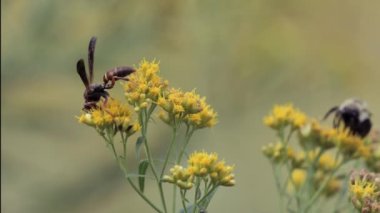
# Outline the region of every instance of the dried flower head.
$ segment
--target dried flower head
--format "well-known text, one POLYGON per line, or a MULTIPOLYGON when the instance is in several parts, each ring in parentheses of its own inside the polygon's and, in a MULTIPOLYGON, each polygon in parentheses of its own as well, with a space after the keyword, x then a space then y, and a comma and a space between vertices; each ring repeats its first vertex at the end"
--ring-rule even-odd
POLYGON ((359 171, 353 171, 350 178, 350 185, 349 187, 351 196, 351 200, 354 206, 359 210, 363 212, 368 212, 372 213, 379 212, 380 202, 380 173, 371 173, 364 170, 359 171))

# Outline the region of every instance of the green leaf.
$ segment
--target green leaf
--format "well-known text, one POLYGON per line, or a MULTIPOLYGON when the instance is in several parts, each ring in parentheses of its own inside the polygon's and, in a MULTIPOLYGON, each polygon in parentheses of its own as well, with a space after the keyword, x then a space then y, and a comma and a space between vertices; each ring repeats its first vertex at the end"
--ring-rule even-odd
POLYGON ((144 190, 145 180, 145 176, 147 169, 149 165, 149 164, 148 160, 144 160, 140 162, 138 171, 139 175, 142 175, 138 177, 139 184, 139 188, 142 193, 144 190))
POLYGON ((143 136, 139 136, 141 137, 137 137, 139 138, 137 139, 135 148, 136 156, 137 160, 141 160, 140 159, 141 148, 143 144, 144 138, 143 136))

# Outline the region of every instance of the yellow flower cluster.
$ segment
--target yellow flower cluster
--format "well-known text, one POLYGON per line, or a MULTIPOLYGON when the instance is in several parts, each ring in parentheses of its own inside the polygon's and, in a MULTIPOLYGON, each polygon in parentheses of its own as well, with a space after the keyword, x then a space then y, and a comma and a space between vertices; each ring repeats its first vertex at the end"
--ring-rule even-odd
POLYGON ((380 212, 380 173, 371 173, 364 170, 359 172, 355 170, 351 175, 350 184, 350 188, 351 200, 353 204, 356 208, 362 212, 367 212, 371 213, 380 212))
POLYGON ((370 150, 368 146, 364 143, 363 139, 357 136, 349 133, 348 129, 336 128, 325 128, 321 127, 319 123, 314 120, 307 124, 300 129, 299 134, 300 142, 303 147, 319 147, 325 150, 336 147, 348 158, 355 158, 359 157, 368 158, 370 155, 370 150))
POLYGON ((88 112, 83 112, 81 116, 77 118, 79 122, 96 128, 101 131, 107 128, 116 131, 121 131, 125 132, 129 135, 133 134, 140 129, 139 124, 131 120, 131 111, 127 104, 122 104, 117 100, 112 98, 108 98, 106 102, 103 98, 98 104, 98 107, 93 109, 88 112))
POLYGON ((164 182, 167 182, 178 185, 181 189, 191 189, 193 185, 193 182, 194 176, 189 172, 189 168, 183 168, 183 167, 179 165, 175 165, 174 167, 170 169, 170 176, 164 176, 163 179, 164 182))
POLYGON ((297 157, 295 152, 294 152, 293 148, 289 147, 285 147, 283 143, 279 142, 274 144, 271 143, 263 147, 262 150, 263 154, 267 156, 270 160, 276 163, 286 162, 284 161, 287 159, 292 159, 297 157))
POLYGON ((190 92, 182 92, 181 90, 172 88, 164 95, 158 98, 157 104, 162 108, 162 110, 159 115, 159 118, 169 125, 172 125, 182 121, 193 127, 197 129, 214 126, 217 122, 217 114, 206 102, 206 98, 204 97, 201 98, 199 94, 196 94, 194 90, 190 92))
POLYGON ((143 108, 147 108, 150 102, 156 102, 159 96, 161 95, 168 85, 167 81, 158 76, 159 68, 159 63, 155 62, 149 62, 143 59, 140 63, 139 68, 133 73, 129 77, 129 81, 124 84, 125 95, 129 103, 134 106, 136 111, 143 108))
POLYGON ((334 158, 330 154, 326 153, 325 153, 320 156, 318 164, 318 169, 320 169, 324 171, 325 172, 330 172, 334 170, 337 166, 338 162, 336 162, 334 158))
MULTIPOLYGON (((291 174, 291 178, 288 182, 288 190, 289 192, 293 192, 294 190, 299 191, 306 181, 308 176, 306 169, 302 168, 296 168, 292 170, 291 174)), ((333 177, 327 182, 326 187, 323 191, 323 195, 327 197, 333 196, 334 195, 341 189, 342 185, 342 181, 336 177, 333 177)), ((326 181, 325 179, 327 175, 324 174, 321 170, 317 170, 315 174, 314 173, 312 183, 313 185, 313 189, 317 191, 323 181, 326 181)))
POLYGON ((304 126, 307 123, 308 119, 306 115, 302 112, 295 108, 294 108, 292 104, 286 104, 284 105, 275 105, 272 111, 269 115, 264 118, 264 124, 274 129, 279 129, 284 127, 288 125, 290 125, 294 128, 300 128, 304 126))
MULTIPOLYGON (((307 176, 307 168, 314 167, 315 172, 313 175, 313 186, 316 191, 320 186, 322 182, 326 180, 326 179, 337 166, 339 162, 336 161, 332 155, 328 153, 324 153, 319 156, 319 152, 317 151, 309 151, 307 154, 303 151, 298 152, 292 151, 288 153, 288 157, 291 162, 292 168, 291 179, 288 183, 288 188, 290 192, 295 188, 297 191, 303 185, 306 180, 307 176), (318 155, 318 159, 316 159, 318 155)), ((333 195, 341 189, 341 181, 337 177, 333 177, 332 179, 328 181, 325 189, 323 194, 328 197, 333 195)), ((288 149, 292 150, 289 146, 288 149)))
POLYGON ((163 180, 167 182, 173 183, 177 185, 182 189, 187 189, 191 188, 193 184, 190 184, 194 181, 194 177, 199 177, 207 179, 209 178, 214 185, 221 186, 234 186, 235 184, 234 174, 232 172, 234 167, 226 165, 224 161, 218 161, 218 156, 214 153, 209 154, 205 152, 195 152, 190 155, 188 162, 188 168, 183 168, 178 165, 174 166, 170 171, 172 176, 165 176, 163 180))

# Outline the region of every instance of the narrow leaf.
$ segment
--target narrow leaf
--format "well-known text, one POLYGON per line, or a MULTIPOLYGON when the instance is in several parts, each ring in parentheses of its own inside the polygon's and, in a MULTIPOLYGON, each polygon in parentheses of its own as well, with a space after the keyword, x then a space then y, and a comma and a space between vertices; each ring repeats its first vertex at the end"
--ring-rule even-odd
POLYGON ((142 136, 138 137, 138 138, 136 142, 135 150, 136 154, 136 157, 138 161, 140 160, 141 146, 142 148, 143 140, 144 140, 143 136, 142 136))
POLYGON ((139 175, 138 182, 139 180, 139 188, 142 193, 144 190, 145 180, 145 176, 147 169, 149 165, 149 162, 146 160, 144 160, 140 162, 138 171, 139 175))

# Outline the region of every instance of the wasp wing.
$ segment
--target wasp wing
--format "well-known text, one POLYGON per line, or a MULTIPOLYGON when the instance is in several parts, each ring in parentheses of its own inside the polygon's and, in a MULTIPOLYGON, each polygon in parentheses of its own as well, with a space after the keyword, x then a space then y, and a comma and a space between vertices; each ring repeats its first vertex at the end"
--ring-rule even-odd
POLYGON ((89 71, 89 78, 91 84, 93 81, 93 70, 94 60, 94 56, 96 40, 97 39, 96 37, 92 37, 89 43, 88 51, 88 55, 89 71))
POLYGON ((84 61, 85 60, 81 59, 77 62, 77 72, 79 75, 82 81, 87 89, 89 88, 89 83, 88 78, 86 74, 85 66, 84 61))

